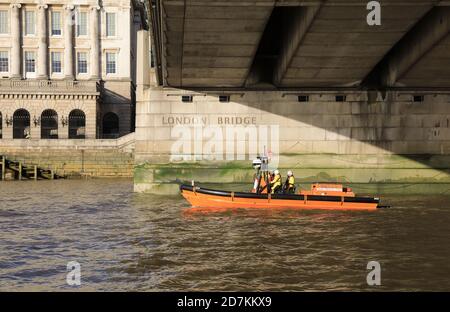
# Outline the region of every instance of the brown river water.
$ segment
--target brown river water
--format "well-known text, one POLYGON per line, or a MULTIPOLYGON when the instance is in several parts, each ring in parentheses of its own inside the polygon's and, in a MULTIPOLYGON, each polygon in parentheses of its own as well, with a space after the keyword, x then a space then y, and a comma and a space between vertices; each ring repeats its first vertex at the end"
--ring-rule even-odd
POLYGON ((404 291, 409 290, 450 291, 450 196, 384 196, 384 203, 394 207, 374 212, 349 212, 246 210, 214 212, 190 212, 187 204, 180 196, 166 197, 132 193, 132 180, 95 180, 83 181, 68 180, 64 181, 14 182, 0 182, 0 291, 72 291, 205 291, 348 291, 404 291), (81 286, 70 286, 66 283, 67 265, 68 261, 77 261, 81 267, 81 286), (378 261, 381 266, 381 286, 368 286, 366 280, 369 271, 366 267, 369 261, 378 261))

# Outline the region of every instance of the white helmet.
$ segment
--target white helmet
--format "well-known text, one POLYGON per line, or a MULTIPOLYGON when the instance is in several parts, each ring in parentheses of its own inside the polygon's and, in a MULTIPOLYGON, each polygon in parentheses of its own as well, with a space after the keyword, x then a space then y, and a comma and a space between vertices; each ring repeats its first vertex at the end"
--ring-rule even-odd
POLYGON ((275 175, 279 175, 280 171, 279 173, 279 170, 275 170, 274 173, 275 175))
POLYGON ((293 176, 293 172, 289 170, 287 173, 287 175, 290 176, 288 177, 293 176))
POLYGON ((261 168, 261 159, 255 159, 252 164, 254 169, 257 169, 261 168))

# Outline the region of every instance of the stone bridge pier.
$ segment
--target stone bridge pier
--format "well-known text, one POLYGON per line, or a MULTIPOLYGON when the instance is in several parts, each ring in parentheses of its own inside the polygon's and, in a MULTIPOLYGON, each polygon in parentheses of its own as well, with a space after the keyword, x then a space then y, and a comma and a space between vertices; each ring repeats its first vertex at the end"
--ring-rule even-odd
POLYGON ((353 186, 358 192, 446 192, 450 185, 450 58, 448 52, 450 44, 450 7, 443 1, 383 1, 381 8, 381 25, 368 25, 368 4, 360 1, 312 1, 305 4, 295 0, 219 1, 181 1, 162 0, 149 7, 151 30, 138 33, 138 57, 143 65, 138 69, 135 165, 135 190, 139 192, 177 193, 178 183, 194 180, 200 183, 237 184, 243 190, 251 189, 252 173, 251 158, 265 151, 271 155, 273 168, 279 168, 284 176, 287 170, 293 170, 299 183, 303 185, 315 182, 341 182, 353 186))

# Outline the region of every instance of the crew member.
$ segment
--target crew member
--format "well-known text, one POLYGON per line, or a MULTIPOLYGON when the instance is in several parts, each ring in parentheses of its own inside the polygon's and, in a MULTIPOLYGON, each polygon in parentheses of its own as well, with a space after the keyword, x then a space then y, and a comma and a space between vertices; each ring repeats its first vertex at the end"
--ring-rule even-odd
POLYGON ((260 188, 261 172, 261 159, 258 158, 253 161, 253 167, 256 171, 253 178, 254 183, 252 191, 252 193, 259 193, 260 188))
POLYGON ((270 181, 271 189, 271 193, 273 194, 277 193, 281 190, 282 186, 282 178, 278 169, 274 171, 274 176, 271 182, 270 181))
POLYGON ((295 178, 292 171, 288 171, 287 174, 287 178, 285 183, 284 192, 288 194, 294 194, 295 192, 296 187, 295 184, 295 178))

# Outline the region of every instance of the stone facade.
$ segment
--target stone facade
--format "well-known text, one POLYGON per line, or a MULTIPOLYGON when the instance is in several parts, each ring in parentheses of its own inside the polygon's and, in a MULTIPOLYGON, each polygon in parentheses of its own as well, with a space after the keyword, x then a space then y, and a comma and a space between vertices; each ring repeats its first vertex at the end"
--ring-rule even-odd
POLYGON ((243 183, 249 187, 252 180, 251 160, 254 155, 248 155, 252 145, 262 154, 265 145, 283 174, 289 169, 294 170, 298 182, 309 183, 320 181, 343 182, 347 184, 394 185, 402 183, 433 183, 437 185, 450 183, 450 106, 450 94, 445 93, 395 92, 379 93, 357 92, 338 93, 334 92, 256 91, 196 91, 156 87, 151 87, 142 91, 142 95, 137 104, 137 115, 135 169, 135 190, 153 192, 177 192, 177 182, 195 180, 200 183, 243 183), (230 139, 227 135, 227 127, 238 127, 256 130, 256 135, 232 139, 231 143, 235 148, 229 156, 227 150, 230 139), (261 143, 260 127, 275 127, 277 131, 275 140, 261 143), (192 95, 192 101, 183 102, 182 95, 192 95), (229 95, 229 101, 220 102, 219 96, 229 95), (246 147, 240 150, 236 148, 242 142, 246 147), (221 152, 218 157, 217 146, 221 152))
POLYGON ((0 145, 0 155, 6 155, 9 160, 21 161, 24 165, 36 165, 42 168, 51 169, 57 174, 61 176, 74 177, 78 177, 82 176, 100 178, 129 178, 133 176, 134 142, 134 132, 116 139, 110 139, 106 140, 100 139, 72 140, 67 139, 51 140, 23 140, 3 139, 0 145))
POLYGON ((160 87, 155 76, 156 69, 150 65, 148 56, 152 41, 146 30, 138 33, 138 58, 140 65, 137 74, 137 97, 134 182, 136 192, 178 193, 179 182, 189 183, 193 180, 200 184, 220 184, 220 188, 227 188, 226 183, 241 185, 241 190, 250 190, 254 172, 250 163, 257 154, 267 153, 272 158, 272 168, 278 168, 285 177, 287 170, 294 170, 296 181, 304 187, 313 182, 341 182, 354 188, 357 192, 430 193, 447 192, 450 182, 450 93, 446 91, 353 91, 344 88, 340 91, 322 90, 255 90, 218 88, 205 90, 197 89, 160 87))
POLYGON ((96 0, 70 1, 38 1, 34 0, 12 1, 0 0, 0 138, 29 138, 33 139, 50 138, 83 138, 87 139, 104 138, 114 138, 134 131, 136 56, 136 34, 139 29, 145 28, 145 10, 139 1, 121 0, 117 1, 105 0, 100 2, 96 0))

